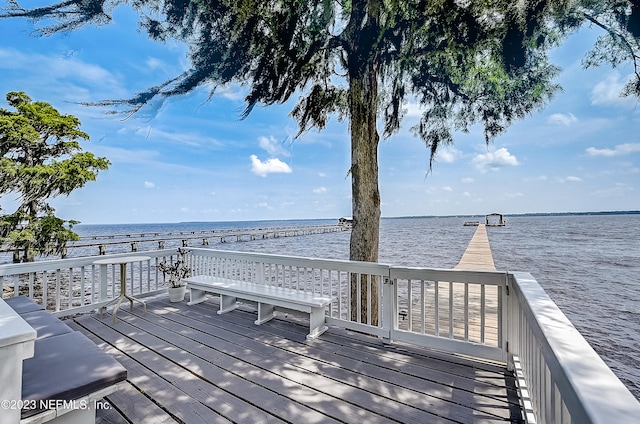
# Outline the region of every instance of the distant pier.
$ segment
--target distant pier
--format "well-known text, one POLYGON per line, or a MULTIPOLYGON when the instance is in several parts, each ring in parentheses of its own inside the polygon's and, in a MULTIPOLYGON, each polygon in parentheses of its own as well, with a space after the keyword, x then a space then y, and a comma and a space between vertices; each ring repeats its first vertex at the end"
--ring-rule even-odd
POLYGON ((119 245, 131 245, 130 251, 135 252, 144 244, 148 246, 146 251, 154 247, 161 249, 172 247, 178 245, 182 247, 197 246, 208 246, 213 242, 225 243, 230 241, 238 242, 272 238, 289 237, 345 231, 347 227, 340 225, 318 225, 316 226, 300 226, 278 227, 252 228, 224 229, 176 232, 135 234, 125 234, 101 236, 87 236, 82 238, 80 242, 69 244, 69 249, 98 247, 100 255, 105 255, 108 246, 119 245))
MULTIPOLYGON (((217 229, 184 231, 111 234, 99 234, 82 236, 79 241, 68 243, 66 250, 62 253, 61 258, 82 256, 103 255, 110 253, 134 252, 179 247, 190 247, 208 246, 215 243, 240 242, 262 239, 290 237, 346 231, 350 230, 350 226, 338 224, 321 225, 245 228, 221 228, 217 229)), ((13 252, 14 263, 19 254, 11 248, 0 252, 13 252)))

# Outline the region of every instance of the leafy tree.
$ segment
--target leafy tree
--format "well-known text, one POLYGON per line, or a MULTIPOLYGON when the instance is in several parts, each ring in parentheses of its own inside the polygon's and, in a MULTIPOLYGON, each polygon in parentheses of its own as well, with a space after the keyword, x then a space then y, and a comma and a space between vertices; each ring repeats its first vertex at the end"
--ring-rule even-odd
POLYGON ((425 142, 433 162, 439 146, 452 142, 454 131, 467 131, 471 125, 482 124, 487 142, 505 130, 508 125, 544 104, 557 87, 551 82, 558 70, 547 62, 546 50, 559 39, 552 22, 567 14, 566 3, 541 0, 514 1, 432 0, 215 0, 70 0, 30 10, 22 9, 15 0, 10 0, 4 17, 25 17, 54 23, 38 28, 43 35, 75 29, 89 23, 101 25, 111 22, 109 14, 117 5, 128 4, 140 14, 140 25, 153 40, 164 41, 171 38, 183 41, 190 47, 191 70, 126 100, 112 100, 96 103, 133 113, 153 99, 183 94, 203 86, 217 88, 234 82, 247 86, 245 117, 259 103, 267 105, 283 103, 298 95, 298 101, 291 114, 299 124, 299 136, 312 128, 324 129, 331 115, 348 119, 351 141, 352 210, 353 222, 350 245, 351 260, 378 261, 380 198, 378 180, 378 147, 381 135, 388 138, 400 129, 406 103, 417 100, 424 109, 420 121, 412 131, 425 142))
POLYGON ((15 111, 0 109, 0 194, 17 193, 20 203, 14 213, 0 216, 0 236, 3 244, 24 252, 22 259, 14 255, 14 261, 32 261, 35 254, 56 254, 62 252, 68 240, 77 240, 78 236, 72 231, 72 227, 78 221, 60 219, 54 215, 55 210, 46 202, 49 198, 70 194, 73 190, 83 187, 87 181, 95 181, 98 171, 108 169, 109 161, 105 158, 96 158, 92 153, 82 152, 78 140, 82 139, 89 140, 89 135, 79 130, 80 122, 75 116, 61 114, 49 104, 44 102, 33 102, 24 92, 9 92, 6 96, 7 102, 15 111))

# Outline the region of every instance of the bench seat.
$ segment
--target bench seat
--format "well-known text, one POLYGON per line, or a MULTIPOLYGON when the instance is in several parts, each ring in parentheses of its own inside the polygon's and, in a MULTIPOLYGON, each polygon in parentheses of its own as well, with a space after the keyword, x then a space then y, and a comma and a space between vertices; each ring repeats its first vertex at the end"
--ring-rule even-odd
POLYGON ((80 332, 74 331, 63 322, 46 311, 32 300, 24 296, 5 298, 5 302, 28 324, 36 331, 36 336, 33 356, 22 361, 22 390, 21 397, 23 401, 33 401, 28 408, 23 408, 21 412, 21 423, 42 423, 47 421, 68 423, 75 422, 95 422, 95 402, 118 389, 116 384, 127 379, 127 371, 119 362, 102 350, 80 332), (45 408, 52 404, 56 409, 45 408), (49 403, 40 401, 53 401, 49 403))
POLYGON ((17 296, 3 299, 14 311, 21 315, 25 313, 36 311, 40 310, 41 312, 44 308, 29 298, 25 296, 17 296))
POLYGON ((73 332, 73 330, 63 322, 46 311, 42 310, 37 310, 31 312, 20 314, 23 319, 36 331, 37 335, 36 340, 73 332))
POLYGON ((275 315, 275 307, 308 313, 310 317, 310 331, 306 339, 315 339, 327 330, 325 323, 325 308, 331 304, 331 297, 291 289, 241 281, 201 275, 187 278, 185 280, 190 291, 190 306, 206 300, 206 293, 220 294, 220 307, 217 314, 222 314, 236 309, 238 299, 257 303, 258 311, 258 318, 254 324, 259 325, 272 319, 275 315))
MULTIPOLYGON (((22 400, 75 400, 84 398, 92 393, 99 392, 127 378, 127 370, 112 357, 104 352, 80 332, 74 331, 68 333, 36 340, 34 357, 27 359, 23 362, 23 379, 22 400)), ((43 409, 34 408, 22 411, 22 419, 41 413, 43 409)))

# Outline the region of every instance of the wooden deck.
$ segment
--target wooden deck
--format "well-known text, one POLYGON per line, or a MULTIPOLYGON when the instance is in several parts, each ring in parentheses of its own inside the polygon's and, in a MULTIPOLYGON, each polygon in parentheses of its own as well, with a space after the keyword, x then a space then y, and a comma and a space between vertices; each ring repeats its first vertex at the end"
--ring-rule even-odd
POLYGON ((187 306, 186 302, 173 304, 162 296, 148 301, 147 315, 137 305, 131 313, 126 307, 118 312, 118 320, 114 325, 110 316, 83 315, 67 320, 70 325, 86 334, 105 351, 110 353, 128 369, 128 379, 123 388, 107 398, 113 408, 98 411, 99 423, 214 423, 218 422, 359 423, 401 422, 410 423, 478 423, 519 422, 521 412, 512 374, 500 366, 399 344, 385 345, 375 338, 332 327, 316 341, 305 341, 308 325, 304 319, 291 316, 279 318, 260 326, 253 325, 256 315, 250 307, 244 307, 225 315, 216 315, 217 301, 215 297, 199 305, 187 306))

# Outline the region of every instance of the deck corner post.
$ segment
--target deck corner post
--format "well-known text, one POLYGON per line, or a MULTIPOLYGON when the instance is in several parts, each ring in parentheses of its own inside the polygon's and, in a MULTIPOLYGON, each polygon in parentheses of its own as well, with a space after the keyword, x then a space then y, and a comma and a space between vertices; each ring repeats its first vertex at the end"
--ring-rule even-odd
POLYGON ((2 400, 2 407, 0 407, 0 423, 15 423, 20 422, 21 408, 15 406, 22 398, 22 385, 23 361, 34 356, 35 348, 36 331, 15 311, 5 302, 5 301, 0 298, 0 322, 4 322, 0 330, 0 382, 0 400, 2 400))

